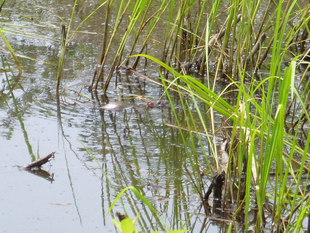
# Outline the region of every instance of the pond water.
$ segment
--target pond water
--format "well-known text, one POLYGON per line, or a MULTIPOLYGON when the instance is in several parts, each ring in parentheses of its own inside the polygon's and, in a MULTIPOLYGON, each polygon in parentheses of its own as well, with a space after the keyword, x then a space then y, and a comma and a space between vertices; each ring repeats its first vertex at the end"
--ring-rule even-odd
MULTIPOLYGON (((186 228, 196 230, 203 228, 210 232, 218 232, 222 229, 226 229, 227 224, 210 220, 205 221, 205 216, 199 208, 200 200, 183 168, 185 162, 185 151, 178 130, 165 124, 173 121, 173 115, 169 107, 157 108, 147 108, 147 101, 156 101, 161 98, 162 90, 158 85, 139 78, 132 74, 121 71, 121 78, 117 86, 112 85, 109 91, 110 101, 116 103, 123 101, 127 107, 114 111, 101 109, 97 101, 92 101, 88 88, 92 78, 100 49, 100 39, 102 31, 101 19, 92 18, 88 24, 83 28, 84 32, 75 38, 69 46, 63 76, 61 96, 58 102, 56 96, 56 83, 57 65, 61 43, 61 19, 68 20, 73 1, 40 1, 12 0, 6 2, 2 8, 1 23, 8 39, 19 56, 23 71, 21 75, 17 75, 14 62, 6 49, 2 49, 2 64, 0 95, 0 172, 1 178, 0 209, 0 232, 117 232, 108 211, 110 206, 122 189, 129 186, 135 186, 154 204, 167 224, 174 229, 186 228), (41 173, 29 172, 19 168, 55 151, 55 158, 43 166, 41 173)), ((162 229, 147 208, 131 194, 121 198, 125 207, 118 205, 114 209, 122 213, 127 210, 132 219, 139 214, 143 233, 162 229)), ((89 1, 90 8, 96 6, 96 2, 89 1)), ((150 66, 148 73, 158 73, 150 66)), ((2 48, 6 46, 1 42, 2 48)))
MULTIPOLYGON (((121 69, 114 76, 108 91, 109 100, 100 95, 94 96, 89 91, 100 52, 104 26, 105 11, 101 9, 84 25, 68 45, 61 84, 60 97, 56 97, 56 86, 57 66, 61 50, 61 26, 69 22, 73 0, 43 0, 11 0, 5 2, 1 11, 0 20, 1 27, 18 56, 23 72, 19 74, 15 61, 9 53, 5 41, 1 39, 0 106, 0 174, 1 178, 0 207, 0 232, 44 232, 48 233, 61 232, 118 232, 113 223, 115 212, 126 213, 132 218, 138 217, 138 227, 141 232, 150 232, 162 229, 162 224, 166 224, 172 229, 188 229, 193 232, 226 232, 231 221, 231 216, 214 208, 211 215, 206 215, 201 207, 201 200, 188 169, 197 164, 204 176, 204 188, 209 187, 214 170, 208 168, 214 159, 205 137, 192 137, 195 151, 184 145, 184 139, 177 128, 172 108, 168 105, 161 86, 125 69, 121 69), (156 219, 147 206, 131 192, 123 196, 114 209, 112 214, 108 213, 110 206, 122 190, 133 185, 152 203, 159 212, 161 219, 156 219), (22 167, 55 151, 55 157, 39 171, 25 171, 22 167), (199 154, 196 161, 190 161, 189 152, 199 154), (162 106, 157 106, 157 101, 162 101, 162 106), (155 103, 155 107, 150 107, 150 102, 155 103)), ((98 0, 89 0, 77 7, 74 28, 94 9, 99 5, 98 0)), ((159 58, 163 46, 161 41, 153 38, 154 43, 148 46, 148 54, 159 58)), ((146 74, 154 80, 158 80, 158 67, 148 62, 147 71, 139 69, 140 74, 146 74)), ((181 106, 176 98, 176 111, 187 124, 181 106)), ((243 222, 233 223, 242 232, 243 222)), ((255 222, 254 212, 249 218, 255 222)), ((121 30, 125 30, 128 24, 123 24, 121 30)), ((220 123, 222 118, 216 117, 215 121, 220 123)), ((154 34, 160 38, 161 30, 154 34)), ((106 65, 108 69, 112 55, 106 65)))

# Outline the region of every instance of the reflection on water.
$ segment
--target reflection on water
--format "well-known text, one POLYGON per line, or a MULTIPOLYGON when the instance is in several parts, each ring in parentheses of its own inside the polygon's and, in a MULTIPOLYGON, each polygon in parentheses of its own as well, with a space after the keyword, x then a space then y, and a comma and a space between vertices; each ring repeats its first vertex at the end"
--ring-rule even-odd
MULTIPOLYGON (((162 88, 156 84, 147 81, 125 71, 120 71, 116 85, 111 88, 109 100, 99 97, 93 99, 88 90, 100 46, 98 42, 101 28, 100 22, 93 19, 84 29, 89 32, 78 37, 69 45, 63 81, 64 87, 58 100, 55 94, 56 78, 56 66, 59 53, 61 20, 58 16, 65 19, 69 18, 72 1, 63 2, 49 1, 45 6, 27 0, 6 2, 2 11, 1 21, 16 24, 16 26, 7 24, 5 28, 22 33, 7 35, 15 50, 23 56, 19 58, 23 69, 22 75, 16 75, 14 64, 9 55, 3 55, 2 66, 6 71, 1 73, 0 100, 0 130, 2 191, 0 195, 1 211, 0 228, 2 232, 61 232, 65 229, 71 232, 116 232, 111 220, 107 212, 112 202, 122 189, 129 186, 135 186, 151 201, 171 228, 180 229, 184 227, 190 229, 199 229, 207 226, 209 230, 222 228, 221 224, 213 225, 205 221, 203 212, 200 207, 200 199, 185 170, 187 149, 182 146, 183 142, 178 130, 164 124, 173 122, 171 108, 164 106, 149 106, 148 102, 153 101, 155 104, 162 94, 162 88), (56 150, 55 159, 38 170, 25 171, 17 168, 31 162, 56 150), (117 103, 116 108, 109 109, 105 106, 110 103, 117 103)), ((148 208, 130 194, 122 199, 124 206, 118 205, 115 210, 123 213, 125 208, 131 217, 139 216, 141 231, 161 230, 161 222, 154 218, 148 208)), ((78 15, 82 17, 88 9, 81 8, 78 15)), ((148 73, 157 73, 151 69, 148 73)))
POLYGON ((51 174, 47 171, 43 169, 32 169, 30 170, 26 170, 29 172, 33 174, 43 178, 47 180, 52 183, 54 180, 54 175, 53 173, 51 174))
MULTIPOLYGON (((23 72, 18 74, 14 60, 6 49, 1 49, 0 96, 0 171, 2 192, 0 192, 0 232, 64 232, 116 232, 112 219, 116 212, 125 213, 132 218, 138 217, 140 232, 149 232, 162 229, 165 223, 173 229, 189 229, 195 232, 226 232, 234 217, 234 227, 242 232, 244 216, 233 216, 232 211, 214 205, 206 210, 200 205, 205 193, 199 190, 207 190, 213 177, 212 152, 204 135, 200 134, 199 124, 194 126, 187 124, 198 117, 196 112, 186 113, 184 106, 191 109, 192 105, 183 100, 183 106, 177 95, 173 96, 176 107, 170 107, 159 83, 157 67, 147 64, 147 73, 154 81, 144 77, 144 70, 131 71, 121 67, 115 73, 108 91, 109 98, 99 95, 95 96, 88 92, 96 67, 104 25, 103 20, 105 12, 101 9, 79 31, 76 36, 69 44, 67 49, 60 95, 56 96, 56 83, 57 67, 61 46, 61 26, 69 21, 73 0, 45 0, 44 4, 29 0, 11 0, 5 2, 1 12, 0 23, 19 58, 23 72), (127 186, 134 186, 153 204, 160 213, 160 217, 154 216, 150 210, 130 192, 121 199, 111 215, 108 210, 119 193, 127 186), (24 170, 19 168, 36 160, 55 151, 55 159, 35 170, 24 170), (184 127, 181 135, 173 116, 173 110, 177 113, 184 127)), ((74 26, 78 25, 97 6, 99 1, 87 0, 77 5, 74 26)), ((156 57, 163 45, 161 41, 154 39, 154 43, 148 45, 148 53, 156 57)), ((250 221, 254 223, 256 219, 255 213, 250 213, 250 221)), ((159 30, 153 34, 161 38, 164 32, 159 30)), ((214 120, 220 126, 222 119, 216 116, 214 120)), ((107 58, 106 65, 109 69, 111 56, 107 58)), ((125 31, 127 26, 125 22, 120 30, 125 31)), ((221 92, 224 88, 220 84, 216 87, 221 92)), ((116 15, 111 14, 111 21, 115 20, 116 15)), ((231 103, 237 99, 231 95, 231 103)), ((117 50, 113 46, 113 40, 111 52, 117 50)), ((1 42, 1 48, 5 48, 5 43, 1 42)), ((120 38, 116 37, 115 43, 119 42, 120 38)), ((230 208, 237 209, 237 205, 230 208)), ((219 141, 223 138, 215 138, 219 141)))

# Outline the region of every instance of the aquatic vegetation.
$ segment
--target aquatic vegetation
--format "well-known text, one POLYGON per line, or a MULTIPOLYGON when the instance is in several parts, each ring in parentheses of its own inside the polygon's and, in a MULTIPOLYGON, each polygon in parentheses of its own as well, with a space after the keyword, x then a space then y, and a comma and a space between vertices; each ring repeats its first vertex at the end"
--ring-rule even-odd
MULTIPOLYGON (((213 3, 211 13, 206 22, 206 28, 200 31, 198 23, 194 33, 184 24, 194 24, 193 18, 185 17, 196 3, 188 1, 180 5, 174 23, 168 24, 168 31, 163 52, 161 61, 149 55, 138 55, 153 60, 173 75, 171 80, 170 75, 161 76, 164 87, 172 106, 175 98, 170 95, 169 91, 171 87, 177 88, 179 99, 184 99, 182 103, 183 109, 188 109, 187 96, 191 99, 200 118, 200 124, 203 128, 206 135, 214 135, 208 138, 216 167, 215 171, 220 172, 221 162, 219 158, 215 136, 224 130, 216 129, 214 114, 217 112, 225 117, 227 122, 231 122, 229 131, 225 134, 230 139, 229 152, 231 165, 226 171, 225 202, 234 203, 238 206, 232 218, 236 218, 242 211, 244 214, 245 230, 249 229, 249 213, 253 211, 253 204, 257 205, 258 211, 255 225, 256 230, 267 229, 271 231, 282 231, 294 226, 294 231, 302 230, 303 226, 294 224, 305 219, 309 210, 309 200, 305 184, 309 177, 302 179, 303 174, 309 174, 306 164, 309 163, 309 132, 300 129, 292 135, 285 126, 287 121, 287 107, 291 104, 290 100, 298 101, 301 110, 309 123, 309 113, 307 109, 307 100, 305 92, 300 95, 300 89, 296 88, 296 68, 298 64, 297 55, 283 72, 281 67, 287 56, 295 45, 303 43, 309 39, 297 39, 303 30, 309 32, 308 24, 310 16, 305 13, 310 7, 300 8, 297 1, 285 2, 281 0, 275 8, 270 1, 265 11, 261 11, 261 3, 245 2, 239 5, 237 1, 232 2, 224 24, 214 39, 210 37, 217 23, 221 2, 217 1, 213 3), (209 106, 207 113, 211 120, 211 125, 207 126, 197 101, 201 101, 209 106), (186 74, 193 68, 206 74, 206 82, 199 80, 193 76, 186 74), (215 91, 217 83, 220 77, 227 79, 229 83, 219 94, 215 91), (305 16, 296 23, 300 26, 288 28, 288 22, 292 22, 296 13, 305 16), (268 76, 256 75, 263 65, 270 67, 268 76), (298 170, 291 169, 296 161, 293 157, 300 157, 302 161, 298 170), (203 43, 205 50, 197 57, 198 43, 203 43), (230 103, 225 100, 231 91, 236 99, 230 103), (272 225, 266 227, 266 215, 271 215, 272 225), (288 185, 290 177, 299 177, 294 184, 288 185), (296 203, 303 214, 296 218, 296 203), (219 48, 214 49, 214 42, 218 43, 222 37, 222 43, 219 48), (210 64, 216 60, 216 69, 210 68, 210 64), (271 49, 271 60, 267 60, 267 54, 271 49), (273 203, 270 211, 267 206, 269 202, 273 203), (172 63, 172 57, 176 57, 176 64, 172 63), (263 13, 264 17, 258 17, 258 12, 263 13), (199 36, 197 32, 203 32, 205 36, 199 36), (299 186, 299 191, 302 195, 296 195, 299 186), (300 137, 304 143, 299 145, 300 137), (268 40, 270 45, 263 46, 268 40), (288 206, 288 199, 292 200, 288 206)), ((200 168, 195 165, 196 158, 192 157, 191 161, 194 182, 199 183, 200 168)), ((189 110, 185 116, 187 127, 198 127, 189 110)), ((180 129, 184 126, 174 110, 175 117, 180 129)), ((106 81, 104 91, 106 91, 111 78, 106 81)), ((203 16, 201 12, 197 21, 201 22, 203 16)), ((190 143, 183 135, 184 144, 190 143)), ((309 70, 303 71, 303 78, 309 70)), ((309 81, 305 89, 309 91, 309 81)), ((189 146, 193 152, 194 147, 189 146)), ((203 193, 203 189, 197 192, 203 193)))
POLYGON ((15 61, 15 63, 20 74, 22 72, 22 68, 19 60, 17 55, 16 54, 16 53, 11 45, 11 44, 5 35, 2 29, 0 29, 0 36, 4 42, 7 48, 14 59, 15 61))
MULTIPOLYGON (((265 228, 266 215, 271 214, 274 222, 279 222, 279 225, 275 226, 276 230, 293 226, 295 231, 303 226, 295 226, 296 218, 291 213, 296 211, 295 206, 299 202, 301 210, 309 209, 309 199, 307 193, 307 178, 300 178, 305 174, 309 174, 309 170, 306 165, 309 161, 309 147, 310 133, 301 130, 292 135, 285 129, 286 115, 286 107, 289 102, 288 94, 293 93, 298 95, 294 85, 296 61, 292 61, 275 88, 279 90, 279 97, 270 99, 273 103, 277 103, 277 107, 274 111, 270 111, 270 104, 266 99, 268 95, 264 90, 264 85, 257 85, 254 92, 246 90, 245 84, 241 86, 235 84, 239 90, 240 101, 235 109, 229 105, 222 105, 223 100, 220 95, 212 102, 209 97, 218 95, 205 87, 199 81, 193 82, 193 78, 186 75, 182 75, 153 57, 142 55, 151 59, 170 71, 176 78, 172 81, 163 78, 163 82, 167 82, 166 91, 169 92, 169 86, 174 86, 191 96, 195 103, 199 99, 232 121, 231 130, 229 135, 230 145, 229 150, 231 166, 223 172, 227 173, 226 183, 230 183, 231 187, 226 186, 225 202, 237 203, 238 207, 234 216, 244 211, 245 219, 249 217, 254 202, 258 208, 258 215, 256 226, 259 230, 265 228), (294 157, 300 157, 302 162, 297 170, 293 169, 295 161, 294 157), (268 198, 274 206, 274 210, 265 209, 268 198), (259 100, 254 96, 259 89, 263 94, 259 100), (300 145, 299 140, 305 132, 305 142, 300 145), (290 178, 294 178, 296 183, 288 185, 290 178), (179 79, 183 82, 179 85, 175 79, 179 79), (283 225, 283 216, 287 216, 283 225), (287 202, 290 195, 290 206, 287 202), (296 199, 291 199, 294 194, 296 199), (295 192, 301 192, 298 196, 295 192), (231 113, 226 112, 230 109, 231 113)), ((214 152, 215 163, 219 169, 220 160, 214 152)), ((186 127, 196 126, 197 122, 190 121, 186 127)), ((209 136, 209 129, 205 128, 205 134, 209 136)), ((300 98, 301 103, 305 108, 305 104, 300 98)), ((249 226, 245 220, 246 230, 249 226)), ((267 82, 269 78, 267 78, 261 82, 267 82)), ((205 119, 201 118, 201 125, 205 119)), ((180 117, 175 113, 176 118, 180 117)), ((303 215, 304 220, 307 215, 303 215)), ((309 114, 306 110, 305 114, 309 114)))
MULTIPOLYGON (((129 190, 133 192, 144 204, 148 206, 148 207, 159 220, 160 216, 158 212, 153 206, 147 199, 144 195, 143 195, 134 187, 127 187, 122 190, 116 198, 112 204, 108 212, 108 214, 112 211, 114 207, 119 200, 124 194, 126 192, 129 190)), ((114 224, 115 224, 122 233, 127 233, 138 232, 138 231, 135 226, 135 222, 139 219, 138 217, 135 221, 117 212, 116 214, 119 220, 113 219, 114 224)), ((159 223, 164 231, 166 233, 178 233, 187 232, 187 230, 168 230, 169 226, 166 225, 165 227, 161 224, 164 222, 161 218, 161 222, 160 220, 159 223)), ((153 233, 160 232, 158 231, 154 231, 153 233)))
MULTIPOLYGON (((177 1, 117 0, 98 1, 87 16, 76 20, 85 1, 74 0, 68 21, 63 20, 59 51, 56 81, 57 116, 61 128, 61 88, 69 47, 92 17, 97 15, 102 24, 101 49, 96 54, 98 61, 93 70, 88 88, 91 102, 99 115, 100 120, 86 119, 94 125, 84 130, 100 133, 102 147, 93 154, 92 149, 84 147, 90 161, 94 160, 100 168, 104 197, 109 205, 109 212, 116 227, 123 232, 186 232, 178 229, 197 230, 195 222, 205 219, 199 231, 207 231, 206 226, 211 222, 223 227, 223 231, 234 232, 260 231, 275 232, 294 232, 309 230, 310 198, 309 194, 310 134, 309 128, 310 120, 309 39, 310 5, 300 0, 260 1, 203 1, 191 0, 177 1), (134 75, 162 88, 161 92, 151 100, 142 91, 138 94, 131 92, 135 88, 142 88, 140 84, 120 87, 121 71, 128 80, 134 75), (109 102, 109 94, 113 92, 112 83, 116 90, 129 88, 130 98, 143 102, 143 118, 140 109, 109 102), (173 184, 167 182, 161 185, 160 178, 152 169, 159 170, 165 163, 165 176, 174 176, 173 184), (161 119, 152 119, 152 111, 160 111, 169 116, 164 123, 161 119), (136 140, 142 143, 145 156, 141 162, 136 150, 136 140), (143 166, 147 167, 149 180, 143 183, 137 178, 143 175, 143 166), (156 146, 148 148, 147 137, 157 142, 156 146), (132 118, 136 119, 133 134, 129 126, 129 122, 132 118), (148 67, 157 67, 158 73, 148 74, 148 67), (111 137, 120 146, 117 151, 111 142, 111 137), (116 117, 122 118, 121 124, 117 124, 116 117), (119 179, 111 181, 111 174, 119 179), (155 150, 158 157, 151 159, 155 150), (192 211, 191 205, 197 206, 197 210, 192 211), (171 136, 167 141, 165 135, 171 136), (109 171, 107 164, 112 166, 109 171)), ((20 73, 21 69, 19 58, 2 28, 0 34, 20 73)), ((10 82, 7 78, 11 98, 16 102, 10 82)), ((90 144, 98 142, 82 134, 90 144)), ((121 90, 118 97, 123 98, 121 90)))
MULTIPOLYGON (((179 9, 166 8, 169 12, 177 11, 175 18, 169 14, 162 58, 158 59, 150 55, 137 55, 154 61, 162 67, 164 75, 160 76, 185 145, 193 155, 189 157, 192 171, 188 171, 199 194, 203 198, 202 182, 199 178, 203 168, 199 167, 195 146, 192 140, 198 140, 203 144, 202 138, 192 133, 185 135, 184 131, 197 131, 202 127, 214 157, 215 170, 211 165, 207 166, 215 173, 220 173, 222 167, 216 138, 221 134, 230 141, 227 151, 230 157, 229 165, 225 171, 225 185, 222 208, 229 204, 237 205, 231 219, 236 219, 240 214, 244 215, 245 231, 252 228, 274 231, 297 231, 305 227, 299 224, 305 220, 309 211, 309 200, 306 183, 309 179, 309 170, 306 165, 309 161, 309 131, 300 128, 292 133, 286 125, 290 113, 286 110, 295 100, 297 110, 303 115, 304 122, 309 122, 308 102, 309 82, 306 81, 306 91, 301 88, 297 77, 298 53, 310 53, 300 47, 308 38, 300 35, 304 33, 309 35, 309 16, 307 12, 310 6, 300 7, 298 1, 281 1, 275 6, 270 2, 264 10, 260 2, 232 1, 228 11, 220 14, 222 3, 218 1, 213 2, 209 17, 202 19, 206 1, 199 8, 195 8, 195 2, 186 1, 178 5, 179 9), (184 112, 183 120, 175 110, 174 105, 176 97, 180 99, 184 112), (191 110, 186 111, 192 103, 200 119, 199 123, 194 120, 191 110), (250 213, 254 211, 257 206, 257 217, 254 224, 249 224, 250 213), (296 54, 285 69, 281 67, 295 49, 296 54), (220 127, 215 121, 215 113, 223 116, 224 121, 220 127), (222 78, 228 83, 221 91, 217 86, 222 78), (218 33, 213 33, 220 20, 224 22, 218 33), (198 104, 202 102, 208 106, 206 113, 198 104), (205 74, 201 80, 195 78, 195 73, 205 74), (194 32, 187 25, 195 25, 195 19, 198 22, 194 32), (200 28, 202 20, 207 23, 205 28, 200 28), (302 19, 295 21, 296 15, 303 15, 302 19), (258 74, 265 69, 269 70, 268 74, 258 74), (201 9, 200 14, 192 14, 196 9, 201 9), (296 161, 299 165, 297 170, 293 168, 296 161), (303 214, 295 214, 298 208, 303 214), (266 58, 270 51, 271 59, 266 58), (200 16, 198 18, 191 16, 191 14, 200 16), (170 91, 172 87, 178 91, 170 91), (271 225, 265 224, 272 221, 271 225)), ((114 62, 104 86, 104 93, 111 80, 111 70, 118 66, 114 62)), ((301 74, 304 78, 309 70, 309 65, 301 74)), ((297 117, 292 122, 300 122, 297 117)))
MULTIPOLYGON (((256 80, 260 69, 274 63, 282 64, 288 57, 288 53, 303 54, 306 50, 304 45, 307 41, 309 16, 307 14, 310 6, 300 7, 299 1, 281 1, 276 7, 271 1, 264 7, 261 2, 242 2, 234 1, 230 3, 229 10, 224 10, 228 3, 223 3, 219 1, 212 2, 212 7, 206 7, 208 1, 192 1, 188 0, 178 4, 174 1, 162 1, 160 5, 153 1, 148 1, 147 5, 144 1, 133 1, 121 2, 115 18, 111 18, 115 1, 110 1, 106 6, 106 19, 104 35, 102 39, 102 50, 97 68, 95 72, 91 87, 97 91, 99 82, 102 82, 103 91, 106 92, 115 71, 121 66, 136 68, 141 58, 136 56, 132 63, 128 58, 128 55, 145 53, 159 58, 163 62, 185 72, 197 72, 207 76, 222 77, 238 81, 251 79, 252 72, 256 80), (148 44, 156 45, 149 40, 155 40, 159 42, 155 47, 159 50, 147 49, 148 44), (120 27, 121 23, 128 23, 128 29, 124 31, 120 27), (112 44, 116 44, 118 50, 115 54, 111 49, 112 44), (167 33, 158 35, 156 30, 159 28, 167 33), (274 54, 271 61, 267 56, 270 52, 274 54), (140 40, 144 41, 138 49, 137 44, 140 40), (303 15, 299 20, 295 19, 299 15, 303 15), (133 43, 128 39, 133 37, 133 43), (134 28, 139 23, 138 27, 134 28)), ((273 76, 278 70, 273 70, 272 65, 270 70, 273 76)))

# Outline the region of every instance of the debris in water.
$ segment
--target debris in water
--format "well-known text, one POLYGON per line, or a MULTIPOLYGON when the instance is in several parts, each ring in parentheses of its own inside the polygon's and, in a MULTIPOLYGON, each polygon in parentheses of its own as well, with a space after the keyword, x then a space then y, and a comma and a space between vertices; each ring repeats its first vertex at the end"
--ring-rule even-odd
POLYGON ((148 101, 147 104, 147 108, 154 108, 155 107, 155 103, 152 101, 148 101))
POLYGON ((49 160, 55 157, 55 152, 53 152, 51 153, 46 156, 35 161, 31 163, 26 166, 23 167, 23 169, 27 170, 38 169, 43 165, 48 162, 51 161, 49 160))
POLYGON ((130 134, 130 129, 127 127, 125 127, 123 131, 123 137, 125 138, 129 138, 130 134))

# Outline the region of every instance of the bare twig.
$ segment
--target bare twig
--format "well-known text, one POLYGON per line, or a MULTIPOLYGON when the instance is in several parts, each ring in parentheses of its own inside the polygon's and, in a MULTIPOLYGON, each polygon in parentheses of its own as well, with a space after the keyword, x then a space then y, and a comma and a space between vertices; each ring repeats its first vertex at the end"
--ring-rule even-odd
POLYGON ((22 167, 26 170, 30 170, 35 168, 39 168, 46 163, 49 162, 50 159, 55 157, 55 152, 53 152, 51 153, 46 156, 35 161, 31 163, 26 166, 22 167))

